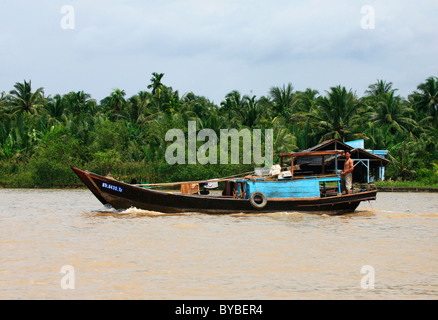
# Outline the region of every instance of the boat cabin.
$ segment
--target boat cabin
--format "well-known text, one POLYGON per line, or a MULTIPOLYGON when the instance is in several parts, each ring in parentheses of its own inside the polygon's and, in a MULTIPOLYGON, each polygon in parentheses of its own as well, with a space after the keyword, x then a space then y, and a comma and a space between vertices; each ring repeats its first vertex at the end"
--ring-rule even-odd
MULTIPOLYGON (((384 180, 384 174, 385 168, 391 161, 385 157, 389 151, 384 150, 378 151, 364 149, 364 141, 362 140, 353 141, 344 143, 335 139, 331 139, 323 142, 308 149, 302 152, 315 152, 335 150, 339 151, 350 152, 354 165, 355 169, 353 173, 353 181, 359 183, 369 183, 378 180, 384 180)), ((307 174, 314 173, 318 174, 324 172, 334 171, 337 164, 342 169, 345 160, 342 156, 336 159, 332 156, 325 158, 324 163, 315 158, 304 157, 299 159, 297 163, 303 173, 307 174), (335 163, 337 159, 338 163, 335 163)))
POLYGON ((266 176, 250 176, 243 179, 239 179, 227 181, 222 195, 236 198, 249 199, 253 193, 261 193, 268 198, 272 199, 279 198, 309 198, 333 196, 337 195, 341 193, 340 177, 337 172, 325 172, 324 167, 326 157, 335 157, 336 167, 338 156, 344 153, 343 151, 323 151, 318 152, 290 153, 280 154, 280 166, 274 166, 274 170, 271 169, 270 175, 266 176), (297 160, 304 157, 313 157, 318 158, 323 167, 322 173, 319 174, 304 172, 297 165, 297 160))

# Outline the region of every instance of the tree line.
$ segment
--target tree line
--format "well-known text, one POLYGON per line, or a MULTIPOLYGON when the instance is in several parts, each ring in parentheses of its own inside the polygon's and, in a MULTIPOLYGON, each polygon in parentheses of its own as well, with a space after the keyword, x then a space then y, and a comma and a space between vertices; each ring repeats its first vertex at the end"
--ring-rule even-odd
POLYGON ((434 76, 428 78, 406 97, 400 96, 391 82, 377 79, 360 97, 352 90, 340 85, 321 93, 310 88, 303 91, 296 91, 291 83, 270 88, 264 97, 242 94, 237 90, 230 91, 218 106, 206 97, 191 92, 181 95, 178 91, 163 83, 164 73, 152 73, 149 84, 141 91, 129 98, 123 89, 115 89, 101 101, 94 100, 89 93, 82 91, 45 96, 43 88, 33 88, 30 80, 15 83, 12 90, 0 92, 0 183, 16 187, 48 187, 79 182, 70 169, 70 164, 101 174, 110 173, 125 180, 133 178, 143 182, 165 182, 203 179, 226 176, 253 170, 255 166, 245 165, 168 165, 164 156, 168 143, 164 138, 167 130, 177 128, 187 132, 187 121, 196 121, 198 131, 204 128, 212 129, 219 134, 220 129, 273 129, 274 154, 304 150, 328 139, 337 139, 341 141, 364 139, 367 149, 388 150, 391 162, 386 171, 387 179, 418 180, 433 184, 438 183, 438 78, 434 76))

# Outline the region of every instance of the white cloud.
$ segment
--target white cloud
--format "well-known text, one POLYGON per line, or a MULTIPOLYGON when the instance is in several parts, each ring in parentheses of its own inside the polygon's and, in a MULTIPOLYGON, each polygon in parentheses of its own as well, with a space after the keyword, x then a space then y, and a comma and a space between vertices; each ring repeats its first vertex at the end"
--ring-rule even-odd
POLYGON ((340 84, 357 91, 360 96, 369 85, 378 79, 391 80, 404 96, 415 90, 416 86, 438 70, 436 57, 438 53, 437 2, 428 0, 410 1, 390 0, 386 1, 308 0, 277 0, 267 1, 239 0, 95 1, 78 0, 59 2, 45 1, 17 1, 7 0, 2 2, 0 13, 0 36, 2 40, 0 51, 0 91, 9 91, 15 82, 30 78, 36 86, 44 86, 47 93, 66 93, 72 90, 84 90, 99 100, 109 94, 114 87, 123 88, 129 96, 146 89, 152 72, 165 72, 164 83, 183 93, 190 91, 203 95, 219 103, 228 92, 235 89, 247 94, 266 95, 270 87, 290 82, 299 90, 309 87, 323 91, 340 84), (67 4, 75 7, 75 30, 64 30, 60 27, 61 7, 67 4), (375 10, 375 30, 361 29, 362 5, 371 5, 375 10))

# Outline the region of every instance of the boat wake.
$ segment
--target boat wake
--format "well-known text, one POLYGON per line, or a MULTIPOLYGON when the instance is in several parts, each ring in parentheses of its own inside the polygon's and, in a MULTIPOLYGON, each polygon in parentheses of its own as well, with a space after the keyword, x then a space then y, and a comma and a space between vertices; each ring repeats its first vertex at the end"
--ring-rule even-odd
POLYGON ((108 216, 112 216, 121 218, 140 217, 142 216, 147 217, 153 217, 172 216, 191 215, 195 215, 202 214, 197 212, 175 213, 166 213, 155 211, 146 210, 133 207, 126 209, 120 209, 120 210, 108 207, 101 210, 95 210, 90 213, 96 216, 101 216, 103 217, 108 216))
POLYGON ((154 211, 145 210, 136 208, 137 207, 131 207, 131 208, 123 210, 118 210, 118 213, 123 215, 127 215, 146 216, 160 216, 165 215, 165 213, 154 211))
POLYGON ((123 217, 148 216, 154 217, 155 216, 162 216, 166 214, 164 213, 153 211, 144 210, 135 208, 136 207, 132 207, 128 209, 119 210, 112 208, 105 208, 101 210, 94 210, 90 212, 93 216, 97 216, 104 217, 106 216, 123 217))
MULTIPOLYGON (((197 212, 170 213, 166 213, 141 209, 134 207, 126 209, 116 209, 109 207, 107 207, 101 210, 96 210, 86 213, 98 217, 111 217, 124 218, 147 217, 182 216, 205 215, 205 213, 197 212)), ((222 214, 218 213, 212 214, 209 215, 226 215, 232 217, 290 217, 313 216, 329 217, 337 214, 325 212, 312 212, 311 216, 308 213, 296 211, 278 211, 280 212, 256 213, 239 212, 222 214)), ((349 214, 345 214, 342 216, 362 216, 374 216, 376 212, 365 210, 364 210, 349 214)))

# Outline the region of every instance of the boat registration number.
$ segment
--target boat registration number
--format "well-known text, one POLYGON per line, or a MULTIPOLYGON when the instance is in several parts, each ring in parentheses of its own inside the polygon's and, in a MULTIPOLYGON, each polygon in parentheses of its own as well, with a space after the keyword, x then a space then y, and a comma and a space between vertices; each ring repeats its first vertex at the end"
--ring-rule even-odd
POLYGON ((123 192, 123 188, 118 186, 116 186, 103 182, 102 185, 102 187, 110 190, 122 193, 123 192))

